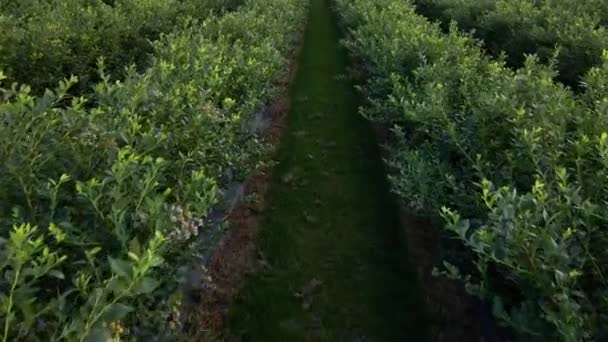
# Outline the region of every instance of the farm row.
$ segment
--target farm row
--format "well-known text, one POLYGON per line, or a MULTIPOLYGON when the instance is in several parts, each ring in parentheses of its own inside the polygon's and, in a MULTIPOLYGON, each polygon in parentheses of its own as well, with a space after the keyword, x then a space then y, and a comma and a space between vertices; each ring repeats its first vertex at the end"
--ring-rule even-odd
POLYGON ((68 75, 79 75, 79 81, 70 92, 89 92, 94 83, 102 80, 98 77, 98 60, 104 60, 106 72, 116 77, 124 76, 124 68, 134 63, 142 71, 149 66, 153 45, 149 42, 158 40, 162 34, 170 33, 189 20, 202 20, 212 14, 235 8, 242 0, 221 1, 217 0, 164 0, 94 1, 72 0, 61 1, 19 0, 8 0, 0 4, 0 68, 7 76, 9 84, 15 82, 29 84, 39 96, 46 88, 53 88, 68 75))
POLYGON ((244 1, 243 6, 224 9, 218 4, 214 11, 197 1, 106 1, 72 0, 68 1, 8 1, 1 4, 0 66, 9 68, 0 74, 0 287, 0 335, 3 341, 107 340, 108 336, 143 339, 177 338, 185 328, 178 281, 182 271, 197 260, 203 230, 210 229, 207 215, 221 201, 224 185, 249 173, 258 165, 265 150, 264 141, 249 123, 273 95, 276 82, 283 75, 297 33, 305 20, 306 2, 297 0, 244 1), (119 74, 121 69, 133 62, 140 63, 119 74), (106 59, 96 67, 98 56, 106 59), (145 40, 155 40, 150 48, 145 40))
POLYGON ((361 88, 368 102, 361 110, 366 117, 394 128, 395 141, 390 148, 389 164, 395 171, 390 177, 394 190, 408 207, 436 218, 439 224, 461 241, 461 257, 446 261, 440 271, 443 275, 463 280, 469 291, 492 303, 494 314, 525 340, 548 340, 577 341, 606 339, 608 323, 607 243, 608 157, 608 57, 606 32, 593 8, 606 10, 604 2, 580 0, 574 8, 559 6, 557 1, 418 1, 424 3, 451 5, 438 13, 446 19, 458 19, 463 28, 476 28, 490 50, 503 50, 517 62, 507 65, 503 58, 489 57, 478 40, 451 24, 447 29, 421 15, 413 2, 400 0, 336 0, 337 9, 348 32, 346 45, 364 70, 365 80, 361 88), (559 81, 554 67, 570 82, 581 75, 583 83, 576 93, 559 81), (544 63, 554 52, 542 50, 559 43, 564 49, 553 65, 544 63), (523 56, 523 52, 535 52, 541 56, 523 56))
POLYGON ((419 12, 432 19, 439 20, 445 30, 449 27, 450 22, 455 21, 462 31, 472 31, 474 36, 482 40, 487 51, 497 57, 506 52, 505 60, 510 67, 522 67, 525 61, 525 54, 535 53, 543 62, 552 62, 558 72, 557 79, 570 86, 579 89, 581 79, 591 67, 600 64, 602 51, 608 48, 608 2, 601 0, 568 1, 552 0, 535 1, 527 0, 416 0, 419 12))

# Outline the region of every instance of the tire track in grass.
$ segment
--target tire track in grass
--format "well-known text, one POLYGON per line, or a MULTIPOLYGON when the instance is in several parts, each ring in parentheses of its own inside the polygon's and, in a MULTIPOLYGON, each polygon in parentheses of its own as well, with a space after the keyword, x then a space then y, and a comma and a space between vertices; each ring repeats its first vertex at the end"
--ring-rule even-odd
POLYGON ((268 208, 261 223, 259 242, 259 270, 248 278, 232 309, 230 328, 231 335, 243 341, 425 341, 426 325, 413 269, 409 265, 398 217, 398 210, 389 191, 379 151, 369 124, 357 114, 359 98, 346 74, 348 59, 339 42, 339 32, 330 8, 330 0, 311 0, 310 14, 297 76, 291 90, 291 106, 288 122, 277 157, 278 161, 272 181, 268 208))

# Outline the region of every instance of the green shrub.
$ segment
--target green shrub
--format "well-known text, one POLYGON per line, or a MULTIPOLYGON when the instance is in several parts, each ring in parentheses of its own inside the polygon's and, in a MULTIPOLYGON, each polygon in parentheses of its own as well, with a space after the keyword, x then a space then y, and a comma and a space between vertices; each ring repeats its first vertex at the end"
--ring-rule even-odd
POLYGON ((0 334, 4 341, 22 340, 37 341, 106 339, 119 336, 146 340, 177 339, 183 326, 184 317, 180 315, 182 296, 178 288, 182 270, 198 260, 204 241, 198 234, 210 228, 207 216, 220 200, 229 172, 236 177, 250 173, 259 162, 265 147, 261 137, 244 129, 245 124, 273 94, 274 83, 284 72, 295 32, 303 22, 306 6, 300 0, 272 0, 271 4, 250 0, 235 12, 183 24, 180 29, 159 39, 154 45, 154 55, 150 67, 140 74, 133 66, 122 81, 111 81, 101 64, 100 81, 88 98, 70 96, 70 88, 78 81, 73 77, 41 96, 32 95, 29 86, 13 84, 0 90, 0 255, 3 261, 0 265, 0 334))
POLYGON ((394 189, 410 207, 444 218, 447 229, 460 239, 476 258, 469 261, 477 269, 471 274, 460 274, 457 268, 448 264, 444 274, 464 280, 471 292, 493 303, 495 315, 515 330, 523 340, 558 340, 569 341, 600 340, 606 335, 608 294, 608 284, 605 278, 608 256, 604 247, 608 239, 608 231, 604 228, 608 215, 604 207, 608 194, 606 186, 608 139, 607 102, 608 51, 604 53, 604 64, 591 69, 586 76, 584 93, 578 96, 554 80, 555 71, 529 56, 521 69, 511 70, 501 61, 494 61, 483 54, 479 43, 452 25, 447 33, 414 12, 414 6, 406 1, 386 0, 374 3, 363 0, 349 2, 338 0, 337 5, 350 28, 346 46, 365 63, 369 78, 362 88, 369 101, 362 111, 367 117, 394 126, 397 140, 391 148, 389 162, 397 171, 390 176, 394 189), (505 293, 504 288, 516 289, 505 293))
POLYGON ((168 33, 189 17, 203 19, 214 11, 222 10, 224 4, 230 8, 235 8, 239 1, 234 0, 223 2, 213 0, 205 1, 185 0, 118 0, 114 1, 88 0, 32 0, 23 2, 19 1, 9 1, 0 5, 0 29, 3 33, 0 37, 0 67, 7 75, 9 83, 15 82, 28 84, 39 94, 46 88, 52 87, 65 77, 71 75, 78 76, 80 81, 73 90, 79 93, 90 92, 91 88, 99 79, 97 73, 97 62, 101 57, 105 60, 106 72, 116 78, 124 77, 124 67, 135 63, 142 71, 148 66, 153 49, 150 42, 158 39, 162 33, 168 33))
POLYGON ((601 64, 601 51, 608 48, 608 32, 605 26, 608 22, 608 3, 600 0, 589 0, 570 2, 547 0, 540 1, 522 0, 494 0, 480 1, 458 0, 417 0, 421 13, 438 20, 446 26, 454 19, 463 31, 474 31, 475 36, 482 40, 485 46, 493 55, 498 56, 505 52, 508 65, 517 68, 523 66, 527 54, 537 54, 541 61, 547 63, 555 59, 556 67, 558 71, 556 78, 565 84, 578 89, 583 76, 592 67, 601 64))

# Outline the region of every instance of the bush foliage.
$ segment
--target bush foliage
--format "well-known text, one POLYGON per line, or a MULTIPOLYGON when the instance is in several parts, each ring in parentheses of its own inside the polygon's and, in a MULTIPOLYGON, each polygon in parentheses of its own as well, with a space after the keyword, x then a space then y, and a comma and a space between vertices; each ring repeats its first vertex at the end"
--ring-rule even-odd
POLYGON ((605 247, 608 242, 606 201, 608 196, 608 51, 596 57, 603 61, 585 74, 583 94, 575 95, 563 85, 554 81, 556 74, 552 67, 541 64, 536 56, 528 56, 520 69, 514 70, 484 55, 480 42, 451 25, 446 33, 436 24, 419 15, 411 2, 400 0, 336 0, 338 9, 349 32, 345 44, 363 64, 367 73, 366 81, 361 88, 369 101, 362 111, 367 117, 394 127, 397 140, 390 148, 389 163, 396 171, 391 177, 394 190, 411 208, 443 218, 446 229, 460 239, 473 256, 474 272, 463 272, 447 262, 443 274, 464 280, 469 291, 492 303, 495 315, 513 328, 525 340, 599 341, 605 339, 608 322, 608 254, 605 247))
POLYGON ((484 42, 484 47, 496 56, 506 52, 506 63, 512 67, 520 67, 524 65, 527 54, 535 54, 544 62, 553 62, 558 72, 556 79, 578 89, 583 77, 591 67, 601 65, 601 52, 608 47, 608 2, 601 0, 583 0, 577 1, 543 0, 538 1, 524 0, 417 0, 420 12, 429 17, 441 21, 446 29, 453 19, 463 31, 473 31, 475 36, 484 42))
MULTIPOLYGON (((111 81, 102 63, 99 68, 100 82, 95 84, 93 93, 86 97, 70 96, 70 90, 79 80, 75 77, 64 80, 41 96, 33 95, 30 86, 4 82, 0 92, 0 301, 0 335, 3 341, 107 340, 111 336, 146 340, 175 339, 181 331, 179 272, 196 259, 202 239, 195 238, 200 230, 209 229, 207 215, 222 196, 221 189, 234 178, 251 171, 258 164, 265 145, 257 133, 246 130, 246 124, 273 94, 274 82, 283 74, 296 32, 303 22, 306 6, 301 0, 273 0, 265 2, 249 0, 237 10, 221 16, 211 15, 203 21, 189 18, 155 42, 150 67, 142 72, 129 68, 123 81, 111 81)), ((163 6, 170 0, 159 2, 139 1, 150 6, 163 6)), ((116 7, 119 0, 108 4, 116 7)))
POLYGON ((74 75, 79 77, 79 81, 71 91, 89 92, 95 83, 100 80, 97 71, 97 62, 99 58, 104 58, 107 73, 115 77, 124 77, 124 68, 131 64, 137 64, 142 71, 148 66, 153 49, 151 41, 156 41, 164 33, 170 33, 184 18, 193 16, 200 20, 213 13, 235 8, 241 1, 193 0, 8 0, 0 3, 0 68, 4 71, 9 83, 15 82, 28 84, 39 94, 46 88, 52 88, 66 76, 74 75))

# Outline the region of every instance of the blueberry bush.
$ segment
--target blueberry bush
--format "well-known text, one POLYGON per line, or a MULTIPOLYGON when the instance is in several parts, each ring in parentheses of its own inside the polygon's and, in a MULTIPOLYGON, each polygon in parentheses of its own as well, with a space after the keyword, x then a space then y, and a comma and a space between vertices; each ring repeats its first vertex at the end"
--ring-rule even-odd
MULTIPOLYGON (((276 82, 284 74, 297 32, 303 23, 307 6, 302 0, 247 0, 239 7, 222 14, 183 18, 177 27, 154 42, 150 65, 143 72, 129 66, 123 80, 112 80, 103 62, 98 65, 99 82, 93 84, 93 92, 84 96, 73 95, 70 90, 80 82, 77 76, 68 77, 41 95, 35 94, 29 85, 8 81, 4 73, 0 74, 0 206, 0 333, 2 341, 105 341, 109 339, 177 340, 183 332, 182 293, 179 289, 180 269, 197 260, 201 242, 200 233, 209 228, 208 215, 222 197, 222 189, 231 179, 249 174, 262 160, 265 144, 260 134, 247 129, 247 124, 275 93, 276 82)), ((152 6, 161 6, 171 0, 158 2, 139 1, 152 6)), ((104 2, 111 6, 118 6, 119 0, 104 2)), ((37 7, 39 2, 22 2, 37 7)))
POLYGON ((212 14, 219 14, 235 8, 242 1, 196 0, 7 0, 0 3, 0 68, 4 72, 9 82, 27 83, 39 95, 47 88, 52 88, 66 76, 75 75, 80 81, 72 87, 71 94, 77 90, 81 93, 90 92, 95 83, 99 81, 97 66, 99 58, 104 59, 107 74, 119 79, 123 77, 127 66, 134 64, 142 71, 149 66, 153 49, 151 42, 158 40, 162 34, 170 33, 189 17, 201 20, 212 14))
POLYGON ((608 48, 608 2, 601 0, 586 0, 576 1, 544 0, 538 1, 522 0, 416 0, 419 12, 442 23, 444 28, 448 28, 451 21, 456 21, 460 29, 473 32, 474 36, 484 41, 484 48, 495 56, 500 56, 503 52, 508 66, 518 68, 524 65, 527 54, 536 54, 543 63, 553 63, 557 71, 556 79, 578 90, 582 90, 581 83, 585 74, 593 67, 601 64, 602 51, 608 48))
POLYGON ((393 128, 396 138, 389 148, 388 162, 394 171, 390 177, 394 190, 408 207, 439 219, 451 236, 461 241, 471 260, 448 260, 440 271, 444 275, 463 280, 470 292, 492 304, 494 315, 525 341, 604 341, 608 324, 608 255, 605 247, 608 240, 606 201, 608 197, 607 179, 608 169, 608 51, 598 53, 599 63, 584 74, 584 88, 578 95, 557 81, 554 66, 541 63, 536 55, 527 56, 521 68, 509 69, 503 59, 494 59, 485 54, 481 43, 452 23, 446 31, 418 13, 413 2, 401 0, 336 0, 336 7, 348 32, 345 44, 360 63, 365 75, 361 90, 368 100, 360 111, 368 118, 393 128))

